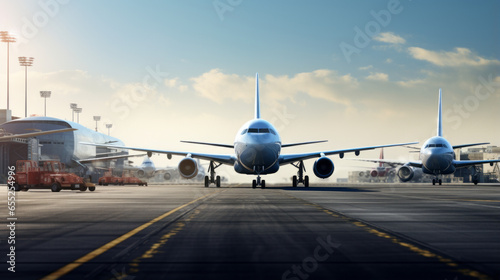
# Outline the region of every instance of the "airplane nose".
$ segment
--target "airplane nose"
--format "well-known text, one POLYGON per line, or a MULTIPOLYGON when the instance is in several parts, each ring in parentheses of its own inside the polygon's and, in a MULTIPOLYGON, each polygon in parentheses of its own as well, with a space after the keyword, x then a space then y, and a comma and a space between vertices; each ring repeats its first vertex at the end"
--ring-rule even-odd
POLYGON ((443 170, 447 168, 448 164, 448 162, 444 159, 442 155, 434 154, 429 154, 426 161, 426 167, 431 170, 443 170))
POLYGON ((263 167, 267 168, 273 164, 276 160, 278 155, 274 150, 270 148, 266 145, 248 145, 244 150, 240 157, 240 159, 245 166, 252 167, 263 167))

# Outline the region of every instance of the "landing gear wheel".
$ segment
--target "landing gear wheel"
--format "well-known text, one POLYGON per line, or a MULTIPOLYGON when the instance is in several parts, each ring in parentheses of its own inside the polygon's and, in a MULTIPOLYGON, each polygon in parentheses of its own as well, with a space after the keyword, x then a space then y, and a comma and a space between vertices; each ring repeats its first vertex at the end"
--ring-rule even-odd
POLYGON ((309 177, 306 175, 304 178, 304 187, 307 187, 305 188, 309 187, 309 177))
POLYGON ((220 188, 221 184, 221 177, 220 176, 216 176, 216 187, 220 188))
POLYGON ((436 179, 432 179, 432 184, 435 185, 436 183, 436 179))
POLYGON ((256 188, 257 184, 256 180, 253 180, 252 183, 252 188, 256 188))
POLYGON ((61 190, 61 188, 59 184, 57 183, 53 183, 51 187, 51 191, 54 192, 60 192, 61 190))
POLYGON ((439 185, 442 185, 442 180, 440 178, 438 181, 439 185))
POLYGON ((95 191, 96 187, 89 187, 89 189, 88 187, 89 191, 95 191))
POLYGON ((261 187, 263 190, 266 186, 265 185, 265 180, 262 180, 261 183, 261 187))
POLYGON ((87 190, 87 187, 85 186, 81 186, 80 185, 79 190, 83 192, 87 190))
POLYGON ((292 178, 292 185, 294 188, 297 187, 297 183, 298 185, 297 180, 297 176, 294 175, 292 178))
POLYGON ((209 177, 207 176, 205 176, 204 186, 207 187, 209 187, 210 182, 209 181, 209 177))
POLYGON ((474 185, 477 185, 479 181, 477 180, 473 180, 474 185))

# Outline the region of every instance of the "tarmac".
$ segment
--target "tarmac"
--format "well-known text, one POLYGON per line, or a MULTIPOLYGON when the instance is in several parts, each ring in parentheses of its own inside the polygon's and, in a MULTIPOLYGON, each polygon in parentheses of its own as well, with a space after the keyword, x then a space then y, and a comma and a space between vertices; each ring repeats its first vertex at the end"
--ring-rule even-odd
POLYGON ((293 188, 287 185, 270 185, 265 189, 253 189, 248 185, 231 185, 226 183, 220 188, 197 185, 98 186, 95 192, 35 190, 15 193, 15 210, 9 214, 8 200, 11 196, 4 186, 0 199, 4 226, 0 226, 0 279, 279 279, 500 279, 500 185, 453 185, 433 186, 429 184, 328 184, 293 188), (14 265, 15 273, 9 270, 14 265))

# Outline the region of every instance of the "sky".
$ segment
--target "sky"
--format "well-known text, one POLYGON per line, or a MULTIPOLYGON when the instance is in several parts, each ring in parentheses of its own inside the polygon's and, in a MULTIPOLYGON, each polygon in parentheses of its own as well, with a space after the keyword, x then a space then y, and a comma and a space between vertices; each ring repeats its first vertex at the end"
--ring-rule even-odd
MULTIPOLYGON (((14 116, 24 117, 25 69, 18 64, 18 56, 34 57, 34 65, 28 68, 28 115, 44 115, 44 109, 40 91, 49 89, 53 94, 47 101, 47 115, 72 121, 71 103, 77 103, 83 110, 79 117, 81 124, 95 129, 94 116, 102 116, 97 129, 106 133, 105 123, 112 123, 111 135, 120 138, 126 145, 148 148, 230 154, 232 150, 214 147, 196 146, 178 142, 188 140, 232 144, 237 130, 254 115, 255 74, 259 72, 262 117, 274 124, 285 143, 328 139, 328 143, 283 149, 282 153, 308 152, 426 140, 436 133, 437 100, 439 88, 443 90, 444 136, 453 144, 485 142, 500 146, 500 2, 496 1, 331 1, 262 1, 258 0, 156 1, 98 1, 54 0, 22 1, 0 0, 0 30, 14 34, 18 42, 10 44, 10 106, 14 116)), ((0 45, 0 108, 6 108, 7 43, 0 45)), ((336 170, 330 181, 345 177, 348 171, 371 165, 332 156, 336 170)), ((385 149, 386 159, 414 159, 405 147, 385 149)), ((275 175, 269 176, 268 183, 288 179, 297 171, 292 167, 284 167, 275 175)), ((252 178, 235 174, 230 166, 216 170, 231 180, 249 182, 252 178)), ((164 156, 153 156, 156 166, 176 165, 180 157, 169 161, 164 156)), ((379 150, 360 153, 363 158, 378 158, 379 150)), ((305 162, 307 171, 311 171, 313 160, 305 162)))

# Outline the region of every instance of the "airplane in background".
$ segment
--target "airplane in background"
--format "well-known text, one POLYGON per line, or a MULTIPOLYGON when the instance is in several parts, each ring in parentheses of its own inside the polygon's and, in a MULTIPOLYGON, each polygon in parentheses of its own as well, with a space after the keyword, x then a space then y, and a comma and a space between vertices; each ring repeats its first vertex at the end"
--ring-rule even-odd
MULTIPOLYGON (((387 163, 379 162, 379 166, 368 171, 361 171, 359 174, 360 177, 368 177, 370 176, 374 178, 379 177, 390 177, 395 175, 395 166, 392 164, 387 163)), ((380 152, 379 160, 383 160, 384 158, 384 154, 383 147, 380 152)), ((363 159, 359 159, 360 161, 364 161, 363 159)))
MULTIPOLYGON (((407 162, 384 160, 371 160, 365 159, 364 161, 402 165, 403 166, 398 169, 397 174, 401 181, 406 182, 412 179, 415 173, 415 168, 421 168, 424 174, 429 174, 434 176, 432 183, 434 186, 437 182, 440 186, 442 182, 441 176, 454 173, 457 168, 462 168, 489 163, 492 167, 495 162, 500 162, 500 160, 456 160, 455 157, 454 149, 480 145, 485 145, 490 143, 480 143, 457 145, 453 146, 443 137, 442 120, 442 92, 439 88, 438 114, 437 123, 437 136, 432 137, 427 140, 420 149, 420 160, 407 162)), ((477 176, 473 176, 473 182, 476 186, 478 182, 477 176)))
POLYGON ((303 183, 305 187, 309 187, 309 177, 303 175, 305 170, 303 160, 318 158, 313 165, 313 171, 316 176, 323 179, 331 176, 334 171, 334 163, 326 156, 337 154, 343 159, 345 153, 353 153, 357 156, 364 150, 413 144, 418 142, 362 147, 337 150, 290 154, 281 154, 281 149, 294 146, 318 143, 327 141, 317 141, 287 144, 282 144, 280 136, 272 124, 261 118, 260 108, 259 77, 256 73, 255 110, 255 118, 244 124, 237 133, 233 145, 187 141, 182 141, 187 143, 207 145, 233 149, 235 154, 210 154, 190 152, 148 149, 115 145, 84 143, 84 144, 102 147, 109 147, 148 152, 148 155, 155 153, 167 154, 169 158, 173 155, 177 155, 186 157, 179 162, 178 169, 181 175, 187 179, 195 177, 198 172, 198 166, 195 159, 210 161, 208 171, 211 176, 205 176, 205 188, 213 183, 220 188, 221 176, 216 176, 215 169, 223 164, 232 165, 237 173, 258 176, 252 182, 252 188, 260 187, 265 189, 265 180, 261 180, 261 175, 276 173, 282 165, 291 164, 298 169, 297 176, 293 176, 293 187, 297 187, 298 183, 303 183))

